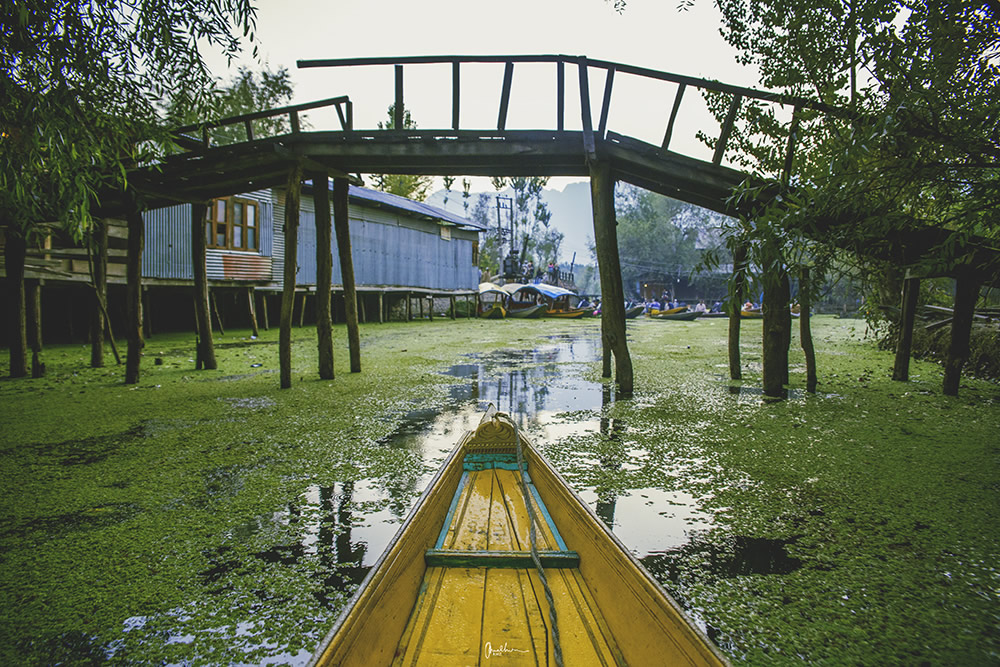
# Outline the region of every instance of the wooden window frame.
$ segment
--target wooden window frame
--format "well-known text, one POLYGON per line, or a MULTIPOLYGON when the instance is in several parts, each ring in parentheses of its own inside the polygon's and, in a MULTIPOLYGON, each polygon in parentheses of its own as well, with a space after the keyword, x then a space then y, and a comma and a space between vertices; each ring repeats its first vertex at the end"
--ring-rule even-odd
POLYGON ((260 248, 260 204, 256 201, 239 197, 226 197, 212 200, 208 208, 205 224, 206 232, 206 247, 212 249, 259 252, 260 248), (249 230, 253 231, 251 243, 249 230), (240 215, 240 219, 236 220, 237 211, 240 215), (220 237, 224 237, 224 242, 220 242, 220 237))

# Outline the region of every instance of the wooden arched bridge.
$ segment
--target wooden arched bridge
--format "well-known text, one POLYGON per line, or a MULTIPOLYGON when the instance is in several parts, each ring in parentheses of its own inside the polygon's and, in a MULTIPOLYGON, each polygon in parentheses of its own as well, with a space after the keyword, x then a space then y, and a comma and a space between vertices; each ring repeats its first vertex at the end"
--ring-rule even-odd
MULTIPOLYGON (((456 56, 298 61, 299 68, 392 67, 395 84, 381 106, 394 108, 393 129, 356 127, 351 98, 343 96, 178 128, 174 137, 182 152, 163 157, 160 162, 130 170, 129 185, 140 194, 142 208, 155 208, 183 202, 202 203, 213 198, 288 184, 292 208, 286 211, 286 235, 297 226, 298 191, 304 178, 346 180, 360 173, 496 176, 589 176, 591 180, 595 238, 605 307, 602 322, 605 376, 610 375, 613 353, 621 391, 632 392, 632 368, 625 342, 624 303, 615 227, 614 182, 619 180, 728 215, 747 214, 777 191, 768 187, 759 188, 756 201, 732 197, 735 188, 748 181, 789 184, 795 162, 802 111, 845 117, 847 112, 811 100, 579 56, 549 55, 541 56, 456 56), (725 163, 742 105, 782 107, 773 117, 785 119, 786 138, 781 146, 771 146, 779 172, 754 177, 725 163), (616 83, 629 76, 669 88, 674 100, 661 111, 663 140, 657 145, 617 133, 609 125, 616 83), (432 64, 451 73, 451 126, 443 129, 404 129, 405 68, 432 64), (550 127, 542 129, 509 129, 507 121, 517 67, 552 67, 555 92, 550 127), (462 127, 463 75, 473 66, 503 67, 495 128, 462 127), (726 109, 715 133, 704 127, 700 132, 712 153, 711 159, 700 159, 672 151, 679 112, 685 99, 711 97, 717 109, 726 109), (335 109, 339 123, 335 128, 306 128, 301 115, 324 107, 335 109), (255 137, 254 121, 287 116, 290 131, 276 136, 255 137), (241 139, 225 145, 212 141, 219 128, 242 128, 241 139), (578 91, 579 124, 567 119, 567 89, 578 91), (592 91, 599 94, 600 104, 592 104, 592 91)), ((346 215, 346 188, 334 188, 334 214, 348 306, 352 370, 360 369, 349 242, 346 215), (337 196, 344 198, 339 215, 337 196)), ((893 261, 906 262, 940 242, 938 230, 929 229, 927 238, 890 240, 893 261)), ((197 238, 205 212, 192 209, 192 234, 197 238)), ((327 188, 313 189, 325 201, 327 188)), ((296 266, 294 257, 286 259, 285 268, 296 266)), ((128 210, 132 198, 116 203, 128 210)), ((655 118, 658 109, 649 108, 644 113, 655 118)), ((294 238, 284 246, 294 251, 294 238)), ((285 281, 294 284, 294 272, 285 281)))

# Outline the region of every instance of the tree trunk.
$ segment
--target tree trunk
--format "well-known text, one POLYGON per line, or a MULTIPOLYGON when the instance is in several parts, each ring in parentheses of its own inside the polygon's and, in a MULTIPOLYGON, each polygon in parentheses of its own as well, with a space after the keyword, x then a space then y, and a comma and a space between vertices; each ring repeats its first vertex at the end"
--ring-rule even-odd
POLYGON ((979 295, 980 282, 970 275, 960 275, 956 280, 955 297, 951 330, 951 337, 945 369, 942 392, 946 395, 957 396, 963 367, 970 356, 970 340, 974 311, 979 295))
POLYGON ((26 301, 24 275, 25 274, 26 242, 21 232, 8 225, 6 235, 5 256, 6 280, 9 297, 9 334, 10 376, 14 378, 28 376, 27 358, 26 301))
POLYGON ((730 303, 728 307, 729 313, 728 347, 730 376, 732 380, 742 380, 740 351, 741 315, 746 277, 745 272, 746 268, 747 248, 743 243, 734 248, 733 257, 733 271, 730 303))
POLYGON ((896 381, 908 382, 909 361, 911 357, 915 315, 921 281, 917 278, 907 278, 903 281, 902 290, 899 329, 892 379, 896 381))
POLYGON ((590 174, 596 248, 602 295, 602 343, 613 354, 615 363, 615 379, 618 385, 618 395, 625 398, 631 397, 634 389, 633 366, 627 346, 624 291, 622 283, 614 204, 614 193, 615 183, 609 161, 599 161, 590 164, 590 174))
POLYGON ((313 185, 313 194, 315 214, 316 246, 316 321, 319 362, 319 375, 321 379, 334 379, 334 361, 331 312, 332 258, 332 235, 329 193, 329 180, 327 172, 315 172, 310 175, 313 185))
POLYGON ((191 204, 192 263, 194 280, 195 311, 197 338, 196 365, 198 369, 217 369, 217 362, 215 356, 211 321, 206 259, 206 234, 207 204, 191 204))
POLYGON ((32 352, 31 373, 33 378, 38 378, 44 376, 45 366, 41 361, 42 341, 42 308, 41 281, 36 279, 26 283, 28 312, 28 338, 32 352))
MULTIPOLYGON (((105 308, 107 289, 107 261, 108 237, 107 224, 104 219, 96 219, 91 237, 96 243, 96 259, 91 255, 91 276, 95 292, 90 321, 91 355, 91 366, 96 369, 104 366, 104 342, 105 308)), ((87 239, 88 247, 92 239, 87 239)))
POLYGON ((799 300, 799 322, 800 344, 805 356, 807 381, 807 392, 815 393, 817 386, 817 375, 815 351, 811 331, 811 314, 810 291, 811 279, 809 267, 802 267, 800 273, 799 300))
POLYGON ((349 181, 345 178, 334 178, 334 223, 342 276, 345 302, 345 312, 347 325, 350 359, 350 372, 356 373, 361 371, 360 341, 358 322, 358 307, 349 228, 349 181))
POLYGON ((302 171, 301 165, 297 164, 290 170, 287 186, 285 207, 284 236, 285 240, 283 286, 279 343, 280 386, 283 389, 291 387, 291 334, 294 304, 297 262, 297 235, 299 220, 302 171))
POLYGON ((126 266, 127 288, 127 315, 126 332, 128 344, 126 359, 125 384, 135 384, 139 382, 141 354, 144 344, 142 314, 142 258, 145 232, 142 212, 135 204, 127 215, 128 240, 126 266))

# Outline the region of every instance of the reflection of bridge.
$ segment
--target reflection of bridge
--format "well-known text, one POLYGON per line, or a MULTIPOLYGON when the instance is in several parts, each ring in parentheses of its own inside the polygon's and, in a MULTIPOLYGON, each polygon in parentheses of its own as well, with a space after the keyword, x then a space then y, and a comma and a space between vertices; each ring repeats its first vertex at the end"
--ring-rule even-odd
MULTIPOLYGON (((178 129, 175 140, 185 151, 129 172, 129 185, 140 193, 144 207, 155 208, 179 202, 192 202, 192 233, 197 238, 204 216, 203 202, 216 197, 289 184, 285 222, 286 269, 296 265, 294 253, 302 169, 310 179, 343 179, 353 173, 504 176, 536 175, 591 176, 595 242, 602 284, 603 307, 604 375, 610 378, 612 354, 622 395, 632 392, 633 374, 626 343, 623 293, 615 227, 614 182, 620 180, 716 211, 732 214, 746 212, 754 202, 732 203, 731 193, 748 176, 723 164, 742 105, 790 107, 785 145, 771 147, 783 167, 775 176, 787 182, 792 167, 801 108, 833 114, 837 111, 810 101, 621 64, 568 56, 450 56, 311 61, 299 61, 299 67, 393 66, 394 74, 394 129, 355 128, 352 103, 347 96, 265 111, 178 129), (612 132, 609 123, 615 81, 626 76, 673 87, 673 100, 660 146, 612 132), (404 67, 419 65, 451 66, 451 128, 437 130, 404 129, 404 67), (506 127, 516 66, 553 67, 555 76, 554 124, 548 129, 512 130, 506 127), (696 88, 723 117, 717 136, 705 131, 713 159, 697 159, 669 150, 687 88, 696 88), (463 66, 503 66, 496 128, 461 128, 463 66), (324 107, 336 109, 340 128, 304 132, 301 114, 324 107), (270 137, 255 137, 255 120, 287 115, 290 132, 270 137), (567 80, 574 72, 579 95, 580 129, 567 127, 567 80), (223 146, 212 141, 219 128, 243 127, 243 140, 223 146), (604 75, 600 105, 592 105, 591 78, 595 71, 604 75)), ((346 187, 334 188, 334 216, 346 298, 352 371, 360 370, 356 301, 347 227, 346 187)), ((282 308, 282 387, 290 386, 290 320, 282 308)), ((199 320, 209 332, 206 297, 195 301, 199 320)), ((327 209, 325 188, 316 188, 317 211, 327 209)), ((196 241, 193 246, 195 268, 203 264, 196 241)), ((294 283, 294 274, 285 275, 286 300, 291 301, 288 283, 294 283)), ((321 361, 321 377, 332 377, 332 360, 326 372, 321 361)), ((195 273, 196 293, 205 281, 195 273)), ((327 338, 321 330, 321 360, 327 338)), ((317 214, 317 224, 330 228, 317 214)))

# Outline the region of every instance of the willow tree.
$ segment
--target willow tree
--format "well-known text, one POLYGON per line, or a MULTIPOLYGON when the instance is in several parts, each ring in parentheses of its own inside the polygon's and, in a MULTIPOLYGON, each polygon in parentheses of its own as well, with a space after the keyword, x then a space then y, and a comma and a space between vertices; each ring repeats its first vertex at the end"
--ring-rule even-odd
MULTIPOLYGON (((37 243, 41 222, 59 221, 77 240, 92 226, 94 213, 126 215, 126 210, 99 210, 107 204, 106 193, 127 190, 126 171, 130 166, 156 155, 167 139, 166 128, 158 121, 157 102, 171 93, 184 96, 197 106, 213 80, 198 46, 216 48, 231 57, 240 52, 243 38, 253 41, 255 11, 250 0, 163 0, 148 11, 136 11, 132 4, 81 0, 75 1, 25 0, 0 7, 0 27, 5 45, 0 52, 0 223, 12 252, 8 252, 7 285, 12 294, 23 292, 23 248, 37 243)), ((11 321, 18 341, 25 328, 24 300, 12 299, 11 321)), ((22 345, 11 345, 11 370, 14 375, 25 365, 22 345)), ((126 369, 126 377, 137 377, 137 369, 126 369)), ((129 343, 141 347, 141 337, 129 343)))
MULTIPOLYGON (((723 17, 723 37, 740 51, 740 61, 759 70, 761 87, 813 99, 844 111, 839 114, 784 110, 772 106, 744 104, 726 155, 736 164, 769 184, 744 188, 738 197, 756 197, 767 192, 781 192, 755 214, 754 227, 761 242, 776 227, 867 257, 903 264, 919 273, 955 275, 961 281, 984 270, 971 251, 970 238, 995 244, 1000 232, 994 216, 1000 205, 1000 121, 995 111, 1000 92, 1000 70, 995 63, 1000 47, 1000 4, 878 0, 714 0, 723 17), (784 164, 783 149, 794 124, 798 141, 793 165, 784 164)), ((709 105, 720 121, 728 111, 728 98, 710 95, 709 105)))

